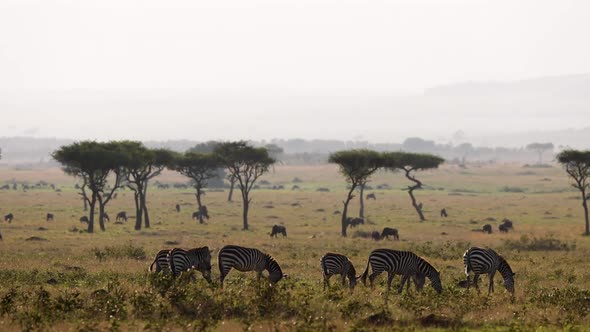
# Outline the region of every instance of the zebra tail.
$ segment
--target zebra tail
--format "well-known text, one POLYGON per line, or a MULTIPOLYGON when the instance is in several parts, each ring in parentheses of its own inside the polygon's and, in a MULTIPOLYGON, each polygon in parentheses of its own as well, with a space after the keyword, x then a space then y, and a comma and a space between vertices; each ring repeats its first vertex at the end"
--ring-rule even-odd
POLYGON ((153 268, 155 263, 156 263, 156 260, 154 260, 154 262, 149 266, 148 271, 149 272, 153 272, 153 268))
POLYGON ((366 279, 368 274, 369 268, 370 260, 368 260, 366 268, 364 272, 360 278, 364 286, 365 285, 366 287, 366 279))

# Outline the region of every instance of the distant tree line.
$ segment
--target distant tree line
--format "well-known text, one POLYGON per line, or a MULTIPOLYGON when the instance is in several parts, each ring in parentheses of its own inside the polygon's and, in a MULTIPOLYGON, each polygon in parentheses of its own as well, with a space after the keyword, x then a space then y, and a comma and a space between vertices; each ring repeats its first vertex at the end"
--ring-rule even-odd
MULTIPOLYGON (((468 143, 448 144, 439 144, 434 141, 416 137, 410 137, 399 143, 372 143, 364 141, 316 140, 292 139, 277 139, 246 142, 252 147, 266 147, 273 158, 284 164, 324 164, 328 162, 330 153, 337 151, 357 149, 367 149, 380 152, 391 151, 401 151, 415 153, 425 153, 434 154, 442 157, 450 163, 463 164, 470 162, 515 162, 538 163, 543 160, 548 161, 553 161, 551 152, 555 148, 551 142, 544 143, 532 142, 526 146, 520 148, 490 147, 478 147, 468 143)), ((3 149, 3 163, 7 163, 32 166, 37 165, 48 167, 57 165, 50 156, 52 152, 60 147, 74 143, 74 140, 56 139, 42 139, 22 137, 15 138, 0 138, 0 145, 3 149)), ((177 152, 182 152, 192 149, 198 149, 202 152, 210 147, 208 142, 199 142, 187 140, 171 140, 169 141, 153 141, 143 142, 145 147, 156 149, 167 149, 177 152)))

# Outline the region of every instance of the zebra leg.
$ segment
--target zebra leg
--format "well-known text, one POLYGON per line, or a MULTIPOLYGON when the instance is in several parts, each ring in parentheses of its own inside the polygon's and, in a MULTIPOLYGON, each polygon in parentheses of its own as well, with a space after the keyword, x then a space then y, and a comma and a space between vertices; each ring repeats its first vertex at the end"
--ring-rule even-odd
POLYGON ((263 272, 261 269, 260 271, 256 271, 257 273, 257 281, 261 281, 260 280, 262 276, 262 272, 263 272))
POLYGON ((491 292, 492 294, 494 291, 493 279, 495 274, 495 271, 492 271, 489 275, 489 281, 488 296, 491 292))
POLYGON ((401 294, 403 290, 405 283, 408 283, 408 291, 409 289, 409 279, 408 275, 404 275, 406 274, 402 275, 400 285, 398 290, 398 294, 401 294))
POLYGON ((391 272, 388 272, 387 281, 387 290, 389 293, 391 286, 391 284, 395 276, 395 274, 391 272))
POLYGON ((480 293, 480 290, 478 284, 479 275, 475 274, 473 280, 476 290, 477 288, 478 293, 480 293))
POLYGON ((329 278, 332 276, 330 275, 324 275, 324 291, 327 288, 329 288, 329 278))
POLYGON ((372 272, 374 273, 369 276, 370 283, 370 287, 373 288, 374 286, 374 279, 381 273, 379 272, 372 272))
POLYGON ((346 284, 346 279, 347 275, 343 273, 341 276, 342 285, 345 286, 346 284))

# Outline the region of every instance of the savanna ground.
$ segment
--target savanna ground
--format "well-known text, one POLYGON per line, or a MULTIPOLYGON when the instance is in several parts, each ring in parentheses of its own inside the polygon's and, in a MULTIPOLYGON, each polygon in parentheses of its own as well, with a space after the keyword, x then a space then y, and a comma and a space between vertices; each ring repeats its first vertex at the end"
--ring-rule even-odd
MULTIPOLYGON (((417 192, 418 201, 423 202, 427 221, 420 223, 406 192, 401 190, 409 182, 399 173, 379 173, 369 185, 390 184, 391 190, 367 190, 376 194, 377 200, 366 201, 367 223, 349 231, 349 238, 340 238, 340 216, 333 212, 342 209, 346 184, 333 165, 317 166, 280 166, 263 178, 274 185, 283 184, 286 190, 254 190, 250 219, 250 231, 242 231, 241 206, 237 192, 233 204, 226 201, 227 192, 209 192, 204 198, 212 217, 204 226, 190 219, 196 204, 191 190, 159 190, 152 186, 147 196, 153 227, 138 232, 133 229, 134 219, 123 225, 108 223, 106 232, 84 233, 78 220, 83 214, 82 203, 73 188, 75 181, 58 170, 0 170, 0 184, 14 180, 32 183, 41 180, 57 184, 61 190, 0 191, 0 214, 11 212, 16 216, 12 224, 0 223, 0 230, 4 238, 0 243, 0 330, 40 329, 45 330, 244 330, 465 330, 590 330, 590 272, 587 261, 590 254, 590 239, 583 236, 583 209, 562 168, 527 168, 520 165, 472 165, 465 169, 450 165, 417 174, 428 188, 417 192), (397 276, 390 294, 385 292, 385 276, 381 276, 373 290, 359 284, 352 294, 333 276, 329 291, 324 291, 319 261, 325 252, 339 252, 352 258, 359 276, 363 271, 370 251, 377 248, 411 250, 422 256, 440 271, 444 289, 443 294, 437 295, 427 282, 424 292, 396 293, 397 276), (228 243, 258 248, 274 256, 289 276, 270 289, 266 282, 256 282, 254 273, 230 272, 223 290, 208 285, 199 273, 185 275, 176 280, 146 272, 154 254, 162 248, 208 246, 213 249, 213 276, 218 278, 217 251, 228 243), (516 295, 514 301, 503 288, 501 275, 496 275, 495 294, 487 296, 487 276, 481 279, 482 294, 456 287, 457 281, 464 279, 462 254, 470 246, 492 247, 508 260, 516 274, 516 295), (399 228, 401 241, 383 240, 378 242, 354 235, 387 227, 399 228), (268 234, 273 223, 287 226, 288 238, 270 238, 268 234), (514 220, 515 230, 508 234, 497 233, 497 226, 504 217, 514 220), (494 233, 490 235, 472 231, 488 223, 493 225, 494 233), (301 190, 291 191, 294 177, 302 179, 301 190), (450 216, 445 219, 439 218, 439 210, 445 206, 450 216), (55 222, 45 222, 46 212, 55 213, 55 222), (331 192, 315 192, 318 187, 329 187, 331 192), (173 209, 177 202, 182 206, 180 214, 173 209)), ((106 209, 112 219, 119 210, 134 214, 132 192, 121 191, 106 209)), ((185 178, 169 171, 156 179, 164 183, 185 182, 185 178)), ((354 199, 350 214, 357 214, 359 202, 354 199)))

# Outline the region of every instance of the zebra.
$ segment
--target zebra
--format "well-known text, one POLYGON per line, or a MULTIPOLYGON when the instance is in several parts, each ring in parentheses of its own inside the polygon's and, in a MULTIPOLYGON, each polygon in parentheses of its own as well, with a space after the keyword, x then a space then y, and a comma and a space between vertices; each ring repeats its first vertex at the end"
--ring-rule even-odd
POLYGON ((150 272, 159 272, 164 271, 169 272, 171 271, 169 261, 168 254, 169 256, 170 250, 168 249, 164 249, 159 251, 156 255, 154 259, 154 261, 150 266, 148 270, 150 272))
POLYGON ((203 276, 210 284, 212 283, 211 276, 211 252, 207 246, 203 247, 186 250, 179 248, 172 249, 167 256, 170 268, 174 276, 178 276, 182 272, 191 269, 195 269, 201 272, 203 276))
POLYGON ((471 272, 474 273, 473 283, 478 291, 479 293, 478 280, 480 274, 488 274, 489 282, 488 295, 494 291, 493 280, 496 271, 499 271, 503 278, 505 288, 512 294, 514 294, 514 278, 515 274, 512 270, 510 266, 504 258, 491 249, 484 249, 476 247, 471 247, 464 253, 463 257, 465 268, 465 274, 467 278, 467 289, 470 285, 469 278, 471 272))
POLYGON ((327 253, 320 259, 320 264, 322 269, 324 281, 324 291, 329 285, 329 280, 332 275, 337 274, 341 275, 342 284, 345 285, 347 276, 349 280, 350 289, 353 290, 357 283, 356 271, 351 261, 345 256, 340 254, 334 253, 327 253))
POLYGON ((362 282, 366 285, 366 280, 370 265, 373 271, 369 278, 372 289, 374 280, 378 275, 384 271, 388 271, 387 289, 391 289, 391 283, 396 274, 400 274, 402 278, 398 292, 401 293, 406 282, 409 290, 409 279, 411 276, 418 291, 423 288, 426 276, 430 279, 431 285, 438 293, 442 293, 442 286, 439 272, 426 261, 412 252, 406 251, 399 251, 387 249, 377 249, 372 251, 369 257, 366 269, 361 277, 362 282))
POLYGON ((223 289, 223 282, 226 277, 232 268, 242 272, 253 271, 257 271, 257 280, 259 280, 262 275, 262 270, 267 270, 269 274, 268 278, 271 283, 271 286, 279 281, 288 275, 283 273, 279 265, 273 257, 257 249, 231 245, 226 245, 219 251, 218 258, 220 273, 220 284, 223 289))

